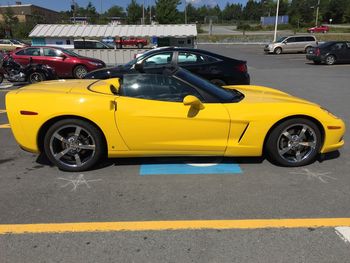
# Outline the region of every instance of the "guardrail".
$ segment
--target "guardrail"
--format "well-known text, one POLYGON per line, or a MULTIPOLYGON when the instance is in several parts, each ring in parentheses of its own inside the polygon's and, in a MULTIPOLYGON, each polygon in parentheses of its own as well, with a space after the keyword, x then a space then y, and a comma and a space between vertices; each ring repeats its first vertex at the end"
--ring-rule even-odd
POLYGON ((94 58, 99 59, 103 61, 108 65, 124 64, 128 62, 133 59, 135 55, 147 51, 146 49, 74 49, 73 51, 79 55, 94 58))

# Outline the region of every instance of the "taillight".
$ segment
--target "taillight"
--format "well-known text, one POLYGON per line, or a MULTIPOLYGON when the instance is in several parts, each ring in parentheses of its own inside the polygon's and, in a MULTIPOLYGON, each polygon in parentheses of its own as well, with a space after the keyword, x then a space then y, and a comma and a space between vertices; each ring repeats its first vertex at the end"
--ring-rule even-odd
POLYGON ((320 48, 316 48, 315 55, 318 56, 320 55, 320 48))
POLYGON ((235 67, 236 70, 243 73, 247 72, 247 65, 244 63, 240 64, 235 67))

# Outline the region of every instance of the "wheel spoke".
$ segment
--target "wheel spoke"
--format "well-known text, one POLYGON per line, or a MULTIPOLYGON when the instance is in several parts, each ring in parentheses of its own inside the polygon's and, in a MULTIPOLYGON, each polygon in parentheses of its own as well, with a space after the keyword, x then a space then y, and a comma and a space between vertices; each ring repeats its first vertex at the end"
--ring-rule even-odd
POLYGON ((79 145, 80 150, 81 149, 90 150, 95 150, 95 145, 79 145))
POLYGON ((287 146, 289 147, 284 148, 280 150, 279 149, 279 154, 282 155, 283 155, 289 151, 290 151, 292 147, 291 146, 287 146))
POLYGON ((282 134, 290 140, 292 139, 292 138, 291 134, 287 131, 286 131, 282 134))
POLYGON ((70 151, 70 148, 66 148, 66 149, 56 154, 54 154, 54 158, 57 160, 61 159, 62 157, 70 151))
POLYGON ((314 142, 300 142, 299 145, 313 148, 313 150, 316 146, 316 143, 314 142))
POLYGON ((67 143, 69 142, 63 137, 56 132, 55 132, 53 136, 55 137, 53 138, 55 138, 62 142, 67 143))
POLYGON ((75 132, 75 134, 74 135, 78 138, 82 129, 81 127, 77 126, 75 132))
POLYGON ((304 124, 303 127, 299 134, 300 139, 306 138, 305 137, 305 133, 307 130, 307 128, 304 124))
POLYGON ((75 154, 74 156, 76 163, 77 166, 81 166, 82 164, 79 154, 75 154))

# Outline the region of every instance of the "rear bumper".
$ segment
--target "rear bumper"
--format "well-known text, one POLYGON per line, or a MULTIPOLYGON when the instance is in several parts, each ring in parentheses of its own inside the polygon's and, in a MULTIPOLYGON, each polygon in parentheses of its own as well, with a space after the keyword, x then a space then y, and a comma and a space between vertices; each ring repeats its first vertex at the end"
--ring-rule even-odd
POLYGON ((249 85, 250 83, 250 77, 249 73, 245 73, 237 77, 235 75, 235 78, 226 78, 225 81, 227 85, 249 85))

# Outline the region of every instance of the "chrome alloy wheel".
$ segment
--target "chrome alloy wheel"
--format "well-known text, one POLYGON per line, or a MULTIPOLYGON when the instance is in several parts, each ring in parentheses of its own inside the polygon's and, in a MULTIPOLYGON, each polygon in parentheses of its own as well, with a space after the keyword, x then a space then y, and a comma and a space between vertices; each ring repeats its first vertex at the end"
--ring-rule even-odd
POLYGON ((316 151, 316 147, 319 139, 316 135, 315 130, 309 126, 305 124, 297 124, 297 123, 287 127, 280 135, 277 142, 278 153, 281 158, 290 163, 299 163, 303 161, 316 151))
POLYGON ((92 159, 95 155, 96 147, 95 141, 93 137, 90 132, 80 126, 76 125, 67 125, 61 127, 52 134, 49 142, 50 152, 57 162, 69 167, 76 167, 78 168, 82 166, 92 159))

